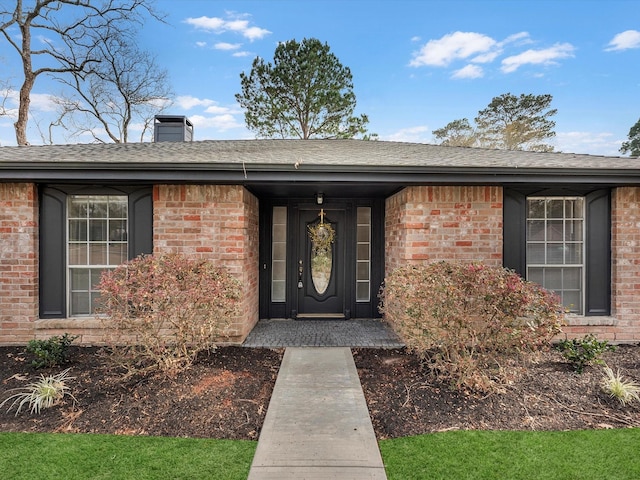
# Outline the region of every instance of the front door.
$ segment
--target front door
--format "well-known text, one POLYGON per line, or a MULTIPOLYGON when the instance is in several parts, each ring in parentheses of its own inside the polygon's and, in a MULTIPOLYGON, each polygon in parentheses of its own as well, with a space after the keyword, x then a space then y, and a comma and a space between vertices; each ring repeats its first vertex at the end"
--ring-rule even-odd
POLYGON ((345 304, 345 278, 347 273, 345 257, 347 238, 346 217, 346 208, 314 206, 299 209, 297 227, 297 318, 344 318, 349 316, 345 304))

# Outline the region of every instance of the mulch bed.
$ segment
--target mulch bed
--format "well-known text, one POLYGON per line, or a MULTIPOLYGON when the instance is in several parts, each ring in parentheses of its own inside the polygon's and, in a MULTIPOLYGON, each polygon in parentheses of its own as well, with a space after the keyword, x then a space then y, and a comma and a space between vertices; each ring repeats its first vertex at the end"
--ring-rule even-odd
MULTIPOLYGON (((95 347, 71 347, 70 363, 61 368, 37 370, 30 366, 30 358, 21 347, 0 347, 0 402, 8 397, 11 389, 22 387, 38 378, 71 367, 71 386, 75 401, 68 397, 62 404, 35 414, 25 410, 16 416, 14 410, 7 412, 8 403, 0 411, 0 431, 49 432, 81 432, 257 440, 284 350, 222 347, 210 355, 204 355, 188 370, 175 378, 153 375, 122 380, 115 370, 106 367, 104 359, 95 347)), ((602 370, 597 366, 587 368, 583 374, 576 374, 557 351, 546 352, 539 360, 523 369, 519 378, 507 386, 504 393, 485 395, 453 391, 447 385, 435 381, 417 359, 403 350, 354 349, 354 356, 377 436, 381 439, 459 429, 532 430, 555 430, 640 427, 640 404, 623 406, 600 390, 602 370)), ((620 346, 616 351, 606 353, 603 358, 614 370, 619 369, 626 378, 640 382, 640 346, 620 346)))

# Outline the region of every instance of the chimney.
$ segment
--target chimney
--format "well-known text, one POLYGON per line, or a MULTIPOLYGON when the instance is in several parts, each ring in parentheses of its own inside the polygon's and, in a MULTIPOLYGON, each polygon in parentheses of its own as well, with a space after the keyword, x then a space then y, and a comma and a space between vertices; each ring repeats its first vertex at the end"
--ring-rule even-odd
POLYGON ((193 141, 193 124, 184 116, 156 115, 154 119, 154 142, 189 142, 193 141))

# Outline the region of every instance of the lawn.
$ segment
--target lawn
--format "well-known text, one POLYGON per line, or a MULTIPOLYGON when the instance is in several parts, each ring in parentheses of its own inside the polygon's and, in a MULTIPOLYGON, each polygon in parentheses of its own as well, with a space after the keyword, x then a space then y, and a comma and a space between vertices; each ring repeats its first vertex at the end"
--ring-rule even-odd
POLYGON ((88 434, 38 434, 0 433, 0 477, 8 479, 129 479, 143 480, 150 479, 206 479, 243 480, 247 478, 257 443, 253 441, 223 440, 159 437, 96 435, 88 434))
POLYGON ((380 441, 380 447, 389 480, 430 479, 534 479, 596 480, 640 479, 640 429, 612 429, 557 432, 479 431, 455 431, 380 441))
MULTIPOLYGON (((640 479, 640 429, 613 429, 563 432, 457 431, 380 441, 380 446, 389 480, 430 479, 546 479, 579 480, 602 479, 640 479)), ((79 434, 30 434, 0 433, 0 470, 2 478, 21 479, 112 479, 246 479, 257 443, 249 441, 79 434)))

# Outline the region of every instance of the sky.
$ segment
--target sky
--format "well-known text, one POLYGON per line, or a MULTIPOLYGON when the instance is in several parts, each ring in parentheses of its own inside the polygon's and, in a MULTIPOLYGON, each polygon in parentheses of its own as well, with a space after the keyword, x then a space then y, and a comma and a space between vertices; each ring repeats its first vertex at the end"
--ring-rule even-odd
MULTIPOLYGON (((166 24, 148 21, 140 31, 139 46, 157 56, 158 64, 167 69, 175 98, 166 114, 185 115, 194 125, 194 140, 250 139, 256 136, 244 126, 244 114, 234 97, 240 90, 240 72, 248 73, 257 55, 270 62, 279 42, 315 38, 327 43, 340 62, 351 70, 357 103, 354 115, 367 114, 369 132, 377 134, 380 140, 436 143, 432 132, 459 118, 471 120, 496 97, 505 94, 552 94, 552 107, 557 109, 554 146, 557 151, 618 156, 620 147, 640 115, 640 1, 636 0, 421 0, 265 0, 243 1, 201 0, 156 0, 157 10, 166 15, 166 24)), ((51 96, 60 88, 46 78, 37 80, 32 97, 32 118, 45 119, 52 114, 51 96)), ((0 80, 9 78, 15 87, 22 79, 17 55, 3 40, 0 44, 0 80)), ((16 145, 11 116, 0 117, 0 145, 16 145)), ((42 143, 33 126, 28 135, 32 144, 42 143)), ((91 142, 89 137, 79 137, 75 142, 91 142)))

